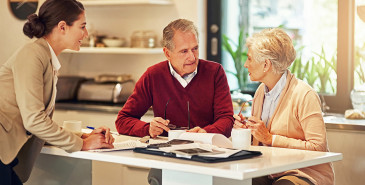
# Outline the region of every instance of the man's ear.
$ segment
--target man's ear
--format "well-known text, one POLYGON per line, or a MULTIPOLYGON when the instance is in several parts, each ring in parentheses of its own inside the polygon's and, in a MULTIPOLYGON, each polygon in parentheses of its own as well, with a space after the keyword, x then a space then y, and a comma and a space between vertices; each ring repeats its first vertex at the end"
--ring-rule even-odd
POLYGON ((57 26, 57 28, 60 32, 64 33, 66 31, 67 27, 67 23, 64 21, 60 21, 57 26))
POLYGON ((170 62, 170 50, 165 47, 163 49, 164 54, 168 61, 169 60, 170 62))

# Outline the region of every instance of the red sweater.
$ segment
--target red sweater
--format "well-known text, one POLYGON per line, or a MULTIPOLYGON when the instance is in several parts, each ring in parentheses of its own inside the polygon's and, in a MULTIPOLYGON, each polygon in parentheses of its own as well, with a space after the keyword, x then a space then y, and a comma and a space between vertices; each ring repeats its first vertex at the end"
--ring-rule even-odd
POLYGON ((199 60, 198 70, 196 75, 188 85, 184 88, 170 72, 168 61, 161 62, 148 68, 138 81, 133 92, 119 113, 115 124, 119 133, 129 135, 142 137, 149 134, 149 123, 139 120, 152 105, 154 117, 160 117, 164 118, 165 106, 169 100, 166 111, 166 118, 173 124, 179 127, 188 127, 188 103, 189 101, 190 128, 197 126, 203 128, 209 133, 221 133, 229 138, 234 121, 232 103, 229 88, 224 70, 220 64, 213 62, 203 60, 199 60))

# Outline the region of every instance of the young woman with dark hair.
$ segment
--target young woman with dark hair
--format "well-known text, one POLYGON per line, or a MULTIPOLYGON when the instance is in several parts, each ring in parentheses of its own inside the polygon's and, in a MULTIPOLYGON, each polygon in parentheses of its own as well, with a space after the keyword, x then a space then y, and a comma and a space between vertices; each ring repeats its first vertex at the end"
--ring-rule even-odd
POLYGON ((57 79, 57 72, 61 66, 57 57, 64 49, 79 50, 82 40, 88 36, 86 25, 85 11, 83 5, 79 2, 75 0, 46 0, 40 8, 39 13, 30 15, 23 29, 24 34, 30 38, 37 37, 35 41, 27 44, 17 51, 5 64, 0 67, 0 144, 1 148, 0 153, 0 185, 21 184, 27 180, 29 176, 35 160, 45 142, 52 144, 69 152, 101 148, 113 148, 114 138, 110 135, 110 128, 102 127, 95 129, 91 134, 77 133, 64 129, 51 119, 54 111, 57 79))

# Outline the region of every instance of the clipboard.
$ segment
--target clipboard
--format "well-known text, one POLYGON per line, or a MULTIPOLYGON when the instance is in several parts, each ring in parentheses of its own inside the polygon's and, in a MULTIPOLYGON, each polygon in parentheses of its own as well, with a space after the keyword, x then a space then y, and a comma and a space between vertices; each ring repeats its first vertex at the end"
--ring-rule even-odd
POLYGON ((148 148, 136 148, 132 151, 139 153, 155 155, 180 159, 195 161, 200 162, 209 163, 213 163, 230 161, 246 159, 259 156, 263 154, 259 151, 258 151, 241 150, 233 154, 228 157, 212 157, 208 156, 192 155, 191 158, 181 157, 177 156, 176 153, 170 152, 166 152, 158 150, 152 150, 148 148))

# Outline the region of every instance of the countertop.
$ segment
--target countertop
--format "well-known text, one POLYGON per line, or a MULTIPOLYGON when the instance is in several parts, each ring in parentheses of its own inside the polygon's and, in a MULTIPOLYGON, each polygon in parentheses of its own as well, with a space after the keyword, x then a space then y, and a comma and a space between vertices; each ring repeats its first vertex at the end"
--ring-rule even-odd
MULTIPOLYGON (((94 103, 90 103, 82 102, 84 103, 72 102, 57 102, 56 105, 56 109, 61 110, 72 110, 89 111, 93 111, 109 113, 117 113, 120 111, 123 106, 123 104, 112 104, 94 103)), ((351 120, 353 119, 346 119, 343 114, 326 114, 328 115, 324 115, 324 120, 327 129, 353 130, 356 131, 365 131, 365 119, 351 120)), ((151 107, 146 113, 146 115, 153 115, 153 112, 151 107)))
POLYGON ((110 113, 118 113, 121 109, 123 106, 123 104, 114 104, 96 103, 88 103, 84 102, 80 103, 76 102, 56 102, 56 107, 54 107, 58 110, 71 110, 90 111, 94 111, 110 113))
POLYGON ((333 129, 348 130, 361 131, 365 131, 365 119, 346 119, 343 114, 333 114, 329 115, 325 115, 324 117, 324 121, 327 129, 333 129))
MULTIPOLYGON (((70 110, 89 111, 93 111, 109 113, 115 113, 117 114, 122 108, 124 104, 112 104, 100 103, 96 103, 80 102, 82 103, 76 102, 56 102, 56 110, 70 110)), ((153 111, 151 107, 146 113, 146 115, 153 115, 153 111)))

